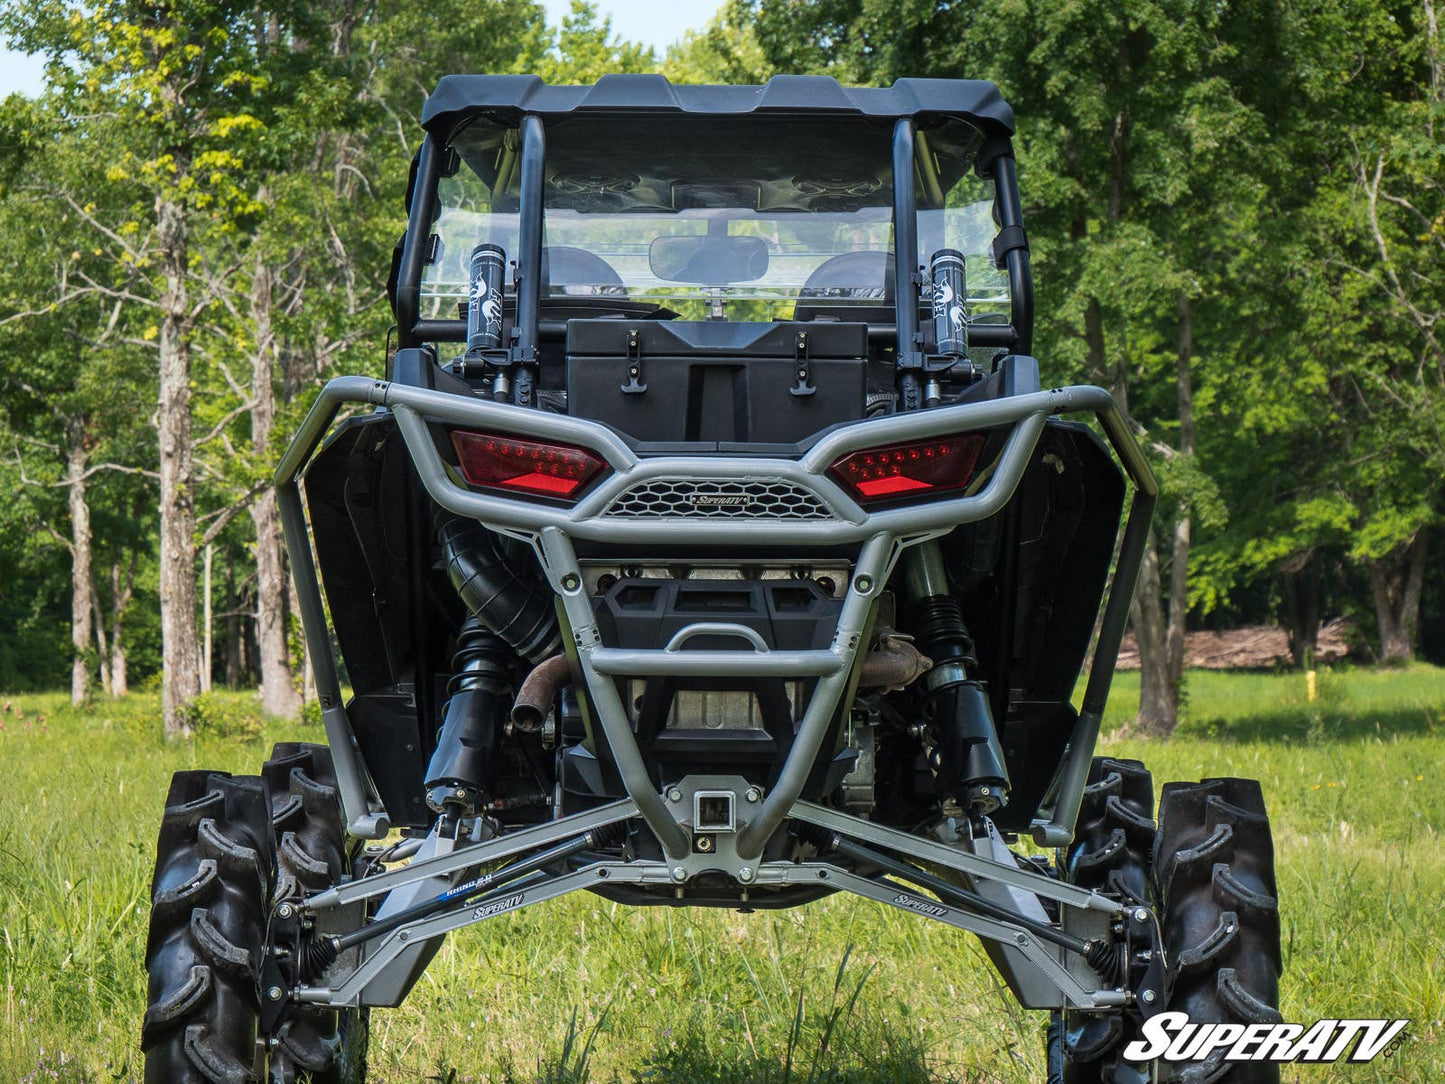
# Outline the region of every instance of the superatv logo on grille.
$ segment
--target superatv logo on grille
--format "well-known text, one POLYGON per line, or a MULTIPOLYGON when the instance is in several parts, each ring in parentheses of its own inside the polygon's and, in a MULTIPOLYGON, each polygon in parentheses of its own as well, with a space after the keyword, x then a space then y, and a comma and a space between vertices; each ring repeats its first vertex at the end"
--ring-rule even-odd
POLYGON ((1270 1024, 1192 1023, 1184 1012, 1164 1012, 1145 1021, 1142 1027, 1143 1038, 1128 1044, 1123 1056, 1130 1061, 1204 1062, 1212 1059, 1222 1062, 1326 1063, 1339 1061, 1349 1050, 1348 1062, 1365 1064, 1382 1054, 1390 1056, 1403 1040, 1401 1033, 1409 1021, 1404 1019, 1325 1019, 1311 1026, 1289 1023, 1270 1024))
POLYGON ((917 912, 936 917, 943 917, 949 913, 946 908, 930 903, 922 899, 899 892, 894 898, 893 902, 897 905, 908 908, 917 912))
POLYGON ((487 918, 514 909, 524 901, 524 893, 518 893, 511 896, 477 907, 473 912, 473 919, 478 920, 487 918))
POLYGON ((688 495, 688 500, 692 505, 700 507, 738 507, 749 503, 748 497, 741 495, 713 494, 695 494, 688 495))

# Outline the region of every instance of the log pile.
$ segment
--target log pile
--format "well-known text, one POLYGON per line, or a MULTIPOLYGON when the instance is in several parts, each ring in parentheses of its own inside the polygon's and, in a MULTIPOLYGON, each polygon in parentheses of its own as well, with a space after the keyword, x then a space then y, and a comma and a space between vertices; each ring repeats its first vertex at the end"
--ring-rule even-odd
MULTIPOLYGON (((1221 631, 1206 630, 1185 633, 1185 664, 1187 668, 1222 669, 1262 669, 1291 665, 1287 632, 1278 626, 1256 625, 1221 631)), ((1318 634, 1316 661, 1322 663, 1341 661, 1351 653, 1348 642, 1349 626, 1343 618, 1336 618, 1321 625, 1318 634)), ((1140 665, 1137 641, 1131 631, 1121 646, 1118 668, 1122 670, 1138 670, 1140 665)))

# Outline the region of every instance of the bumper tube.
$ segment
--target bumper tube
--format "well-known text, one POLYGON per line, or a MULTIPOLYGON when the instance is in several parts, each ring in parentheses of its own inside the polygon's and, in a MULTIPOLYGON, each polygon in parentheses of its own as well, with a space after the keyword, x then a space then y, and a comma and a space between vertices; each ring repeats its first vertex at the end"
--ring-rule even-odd
POLYGON ((1157 484, 1122 412, 1102 387, 1076 386, 864 420, 826 433, 799 459, 664 456, 640 460, 617 434, 597 422, 360 377, 340 377, 326 384, 278 467, 276 482, 300 605, 351 832, 371 839, 385 830, 385 818, 358 754, 343 707, 316 574, 300 505, 298 480, 343 404, 367 404, 391 410, 428 494, 444 509, 531 542, 567 615, 584 679, 630 798, 669 856, 686 855, 690 843, 651 782, 614 682, 615 676, 760 674, 818 679, 778 783, 737 838, 739 855, 756 858, 797 801, 849 679, 874 600, 904 548, 993 515, 1010 501, 1050 415, 1088 412, 1096 417, 1135 489, 1080 717, 1056 781, 1047 818, 1034 822, 1038 841, 1056 847, 1071 839, 1088 761, 1092 756, 1157 492, 1157 484), (692 543, 736 542, 743 524, 750 545, 858 546, 858 554, 833 643, 824 651, 685 651, 680 643, 653 650, 625 650, 604 645, 584 591, 573 540, 650 544, 674 543, 683 524, 692 543), (978 430, 1011 430, 985 484, 964 496, 868 512, 851 500, 825 473, 839 457, 864 448, 978 430), (431 423, 453 424, 585 446, 606 460, 611 472, 573 507, 562 507, 472 491, 462 483, 432 440, 431 423), (608 511, 629 489, 649 479, 681 478, 739 482, 762 478, 788 482, 812 494, 827 515, 799 520, 608 516, 608 511))

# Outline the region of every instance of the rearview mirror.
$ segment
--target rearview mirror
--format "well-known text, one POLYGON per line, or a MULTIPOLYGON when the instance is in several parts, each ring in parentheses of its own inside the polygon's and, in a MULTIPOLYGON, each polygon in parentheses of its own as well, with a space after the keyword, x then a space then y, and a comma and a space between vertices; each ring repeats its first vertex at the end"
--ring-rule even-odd
POLYGON ((652 274, 661 280, 699 285, 723 285, 760 279, 768 270, 769 256, 767 243, 761 238, 753 236, 686 235, 658 237, 651 242, 649 249, 649 263, 652 274))

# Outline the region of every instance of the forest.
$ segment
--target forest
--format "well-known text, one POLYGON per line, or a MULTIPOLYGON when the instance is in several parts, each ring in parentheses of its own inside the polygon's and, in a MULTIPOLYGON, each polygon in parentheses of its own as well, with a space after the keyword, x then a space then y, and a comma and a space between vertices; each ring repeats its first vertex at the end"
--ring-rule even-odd
POLYGON ((1036 276, 1039 362, 1049 383, 1098 382, 1126 403, 1165 486, 1131 619, 1142 662, 1138 730, 1170 733, 1184 707, 1186 630, 1278 622, 1298 665, 1309 666, 1322 618, 1347 617, 1358 658, 1381 663, 1445 658, 1445 530, 1445 70, 1445 49, 1433 0, 1059 0, 731 0, 663 55, 624 39, 584 0, 557 26, 528 0, 344 0, 331 4, 3 0, 0 31, 13 47, 47 57, 46 91, 0 102, 0 491, 0 690, 69 689, 74 702, 159 686, 167 732, 185 732, 195 698, 213 687, 259 687, 266 712, 294 717, 306 698, 304 657, 269 474, 318 387, 334 374, 382 373, 392 317, 384 294, 424 97, 450 71, 536 73, 549 82, 590 82, 607 73, 660 71, 676 82, 760 83, 776 73, 829 74, 848 84, 887 84, 902 76, 994 79, 1017 112, 1019 167, 1036 276))

